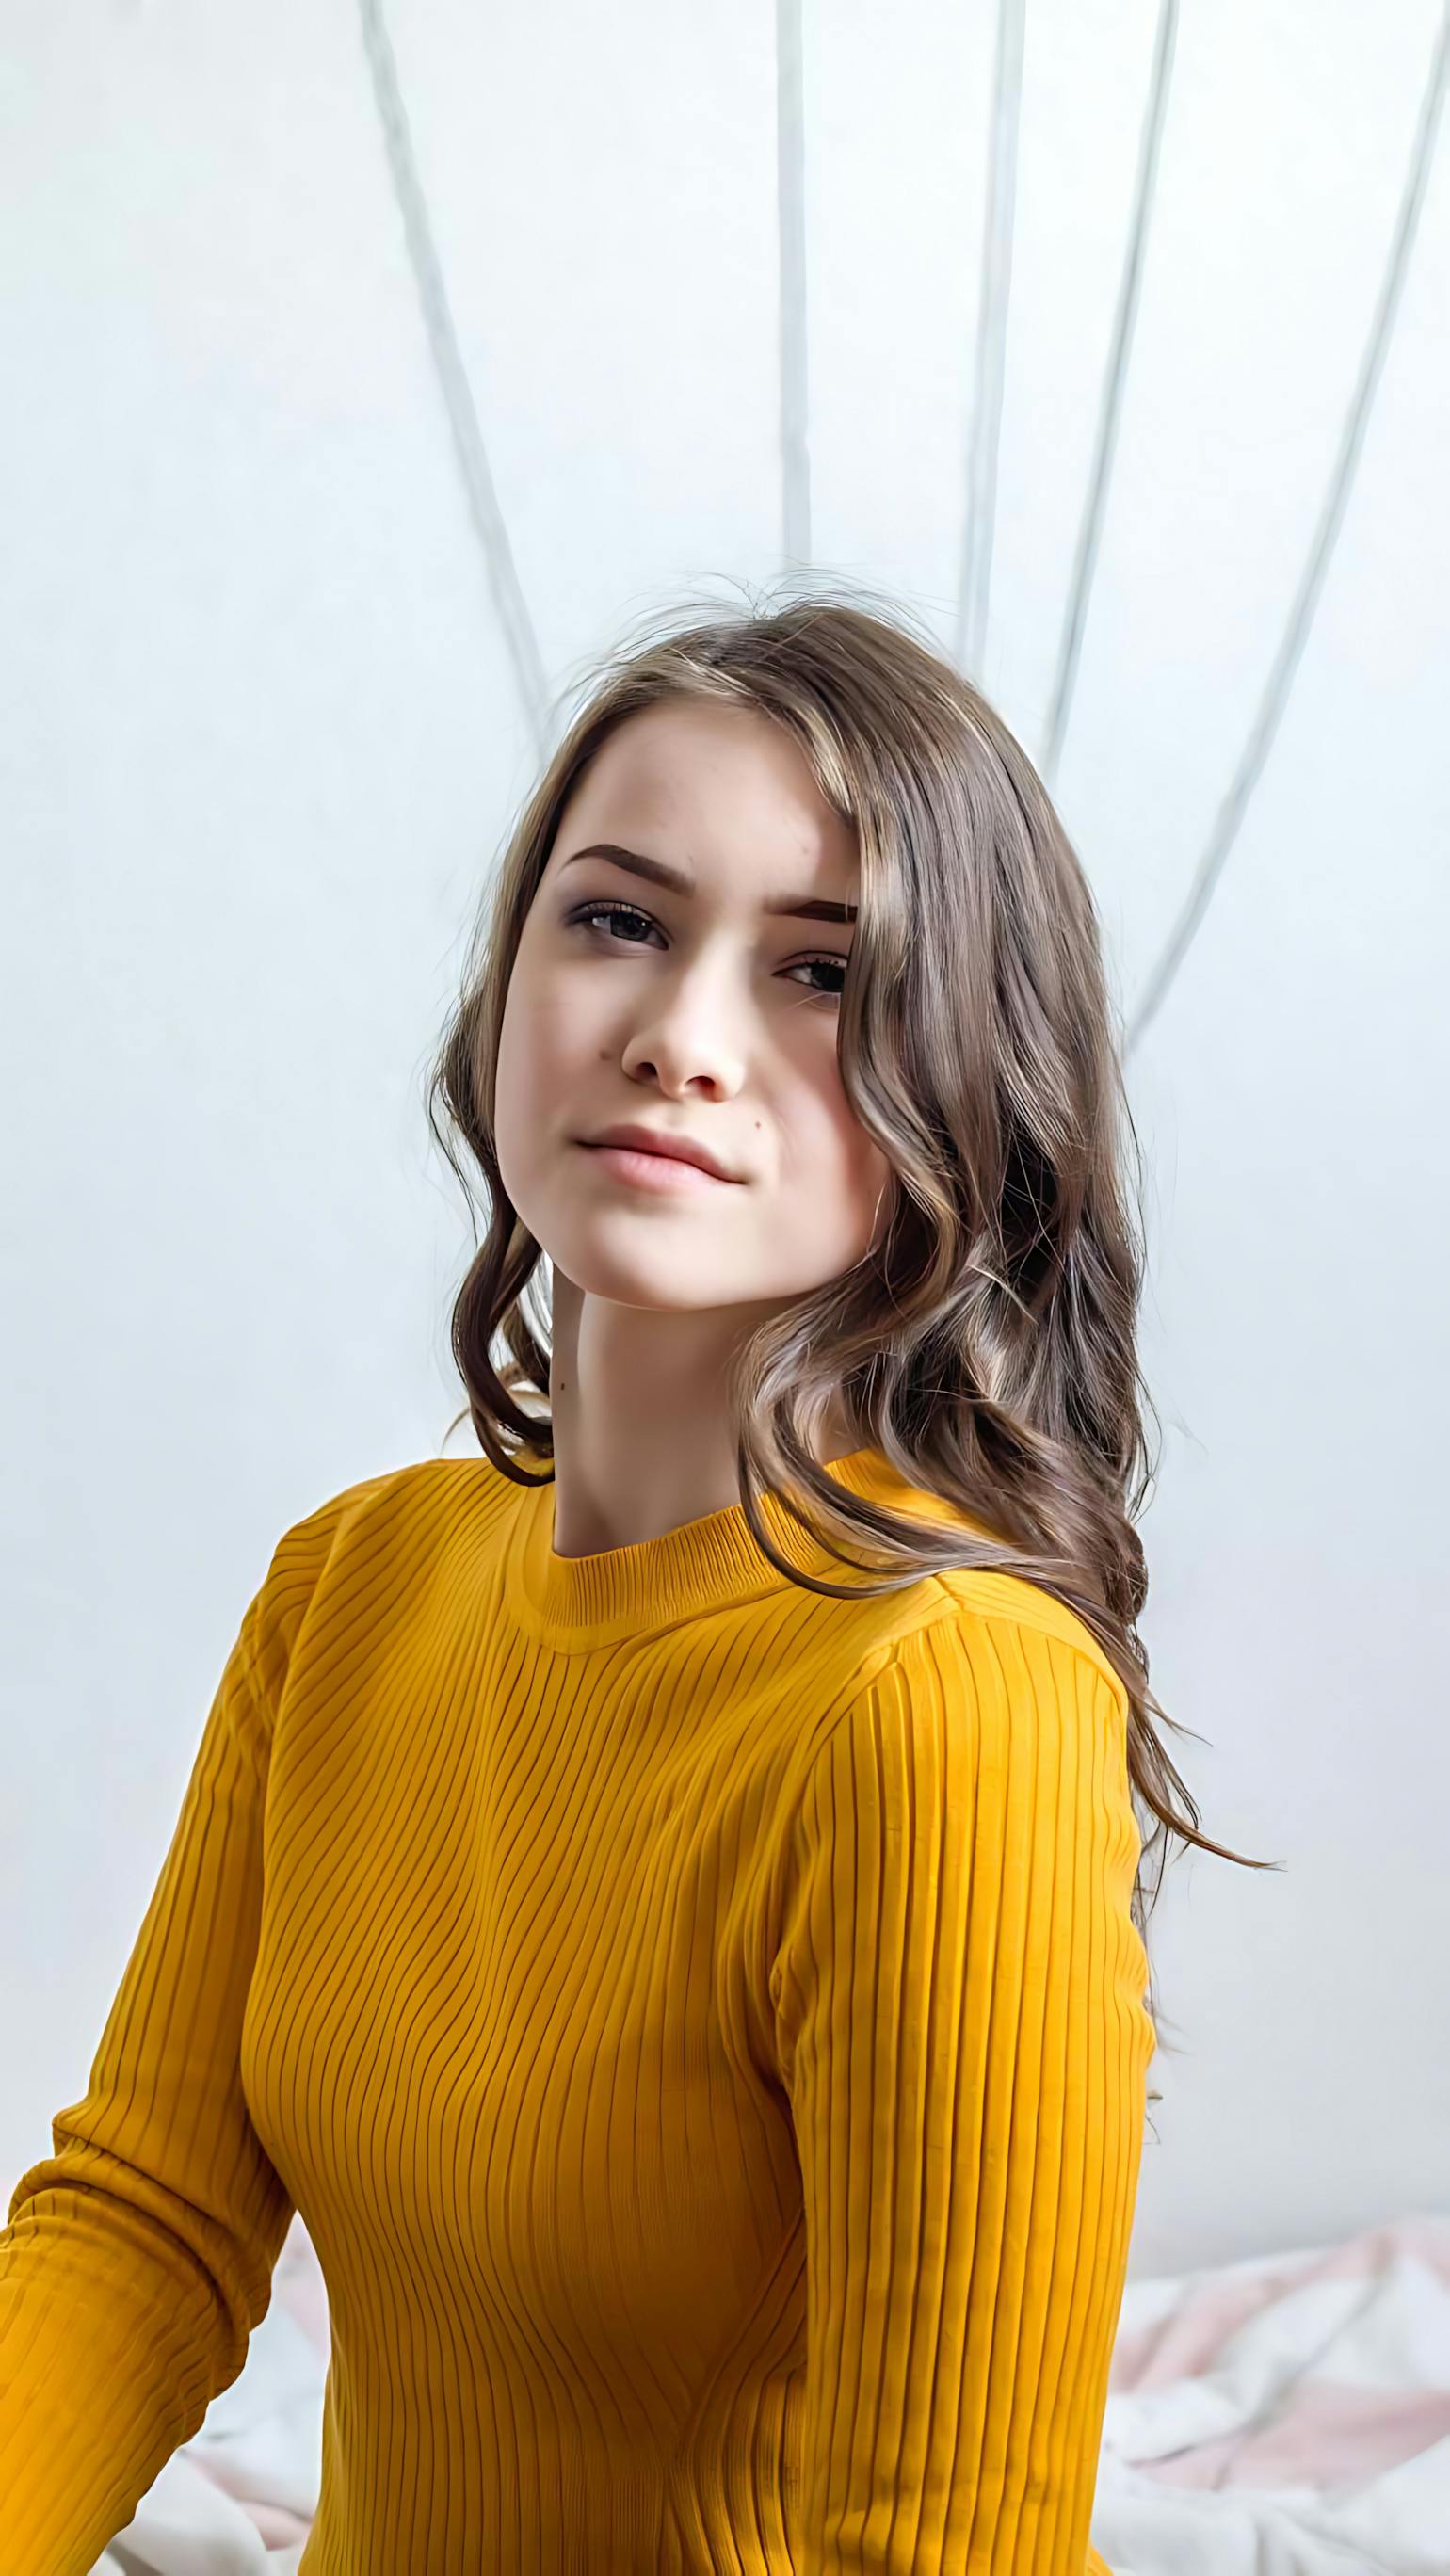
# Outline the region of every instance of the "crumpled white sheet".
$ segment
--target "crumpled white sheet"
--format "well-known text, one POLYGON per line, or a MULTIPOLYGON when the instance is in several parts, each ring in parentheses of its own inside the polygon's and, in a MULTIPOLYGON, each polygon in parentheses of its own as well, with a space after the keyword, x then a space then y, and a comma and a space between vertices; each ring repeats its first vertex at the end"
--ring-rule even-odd
MULTIPOLYGON (((1128 2284, 1124 2295, 1104 2424, 1091 2538, 1116 2576, 1450 2576, 1450 2211, 1412 2214, 1338 2244, 1128 2284)), ((200 2432, 164 2465, 132 2521, 99 2560, 91 2576, 295 2576, 318 2497, 326 2340, 325 2297, 314 2253, 299 2222, 279 2258, 271 2307, 253 2334, 240 2378, 213 2400, 200 2432)))
POLYGON ((1091 2538, 1117 2576, 1450 2576, 1450 2210, 1412 2213, 1338 2243, 1128 2284, 1120 2317, 1100 2459, 1091 2538))

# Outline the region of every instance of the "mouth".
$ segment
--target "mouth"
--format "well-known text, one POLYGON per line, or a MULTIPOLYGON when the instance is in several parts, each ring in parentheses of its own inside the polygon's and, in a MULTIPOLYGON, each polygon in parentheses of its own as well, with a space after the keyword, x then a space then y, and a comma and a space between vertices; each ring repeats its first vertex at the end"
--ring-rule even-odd
POLYGON ((678 1155, 603 1142, 577 1140, 599 1168, 610 1177, 635 1188, 660 1194, 687 1194, 702 1190, 711 1191, 733 1185, 724 1177, 678 1155))
POLYGON ((738 1177, 724 1167, 712 1149, 697 1137, 631 1122, 620 1122, 600 1132, 595 1138, 577 1140, 592 1151, 616 1151, 684 1164, 721 1182, 734 1182, 738 1177))

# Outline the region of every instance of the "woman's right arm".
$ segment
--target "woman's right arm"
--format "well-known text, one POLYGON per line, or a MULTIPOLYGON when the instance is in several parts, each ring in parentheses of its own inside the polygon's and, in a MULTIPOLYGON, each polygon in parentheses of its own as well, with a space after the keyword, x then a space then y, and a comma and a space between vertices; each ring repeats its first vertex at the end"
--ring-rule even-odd
POLYGON ((262 1828, 277 1671, 285 1665, 283 1638, 336 1519, 333 1506, 284 1538, 244 1619, 210 1709, 172 1840, 99 2043, 84 2096, 53 2119, 53 2151, 19 2177, 0 2238, 0 2564, 6 2576, 87 2576, 174 2451, 200 2428, 212 2397, 241 2373, 251 2331, 268 2310, 272 2269, 290 2224, 293 2206, 250 2121, 239 2072, 241 2030, 258 1942, 263 1883, 262 1828))

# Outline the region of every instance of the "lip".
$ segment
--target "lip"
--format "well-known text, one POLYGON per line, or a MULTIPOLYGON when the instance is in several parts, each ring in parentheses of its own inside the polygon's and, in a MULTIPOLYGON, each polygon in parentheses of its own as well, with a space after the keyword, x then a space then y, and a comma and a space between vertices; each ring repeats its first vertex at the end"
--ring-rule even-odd
POLYGON ((605 1177, 641 1194, 689 1199, 728 1186, 715 1175, 681 1157, 604 1144, 583 1144, 580 1149, 588 1152, 605 1177))
POLYGON ((590 1148, 611 1147, 664 1160, 685 1163, 722 1182, 733 1182, 737 1176, 725 1169, 711 1150, 696 1140, 682 1136, 676 1137, 637 1124, 617 1124, 606 1128, 594 1137, 578 1141, 590 1148))

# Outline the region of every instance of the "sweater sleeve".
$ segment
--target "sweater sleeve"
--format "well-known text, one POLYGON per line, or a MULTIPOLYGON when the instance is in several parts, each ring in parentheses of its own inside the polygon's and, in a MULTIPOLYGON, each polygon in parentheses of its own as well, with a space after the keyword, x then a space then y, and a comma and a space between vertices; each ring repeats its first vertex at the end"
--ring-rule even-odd
POLYGON ((0 2486, 4 2576, 84 2576, 133 2513, 168 2456, 200 2428, 212 2397, 240 2375, 250 2334, 269 2306, 271 2274, 292 2217, 292 2202, 251 2125, 238 2066, 242 2027, 258 1941, 263 1881, 262 1836, 274 1686, 336 1512, 335 1504, 288 1532, 244 1618, 213 1699, 163 1865, 103 2029, 83 2098, 54 2115, 51 2153, 19 2177, 0 2238, 0 2486))
POLYGON ((982 2576, 1030 2566, 1036 2576, 1109 2575, 1088 2539, 1111 2358, 1124 2286, 1155 2029, 1144 2002, 1148 1956, 1128 1909, 1141 1844, 1126 1771, 1126 1693, 1089 1652, 1038 1625, 961 1609, 903 1640, 816 1750, 797 1811, 781 1941, 772 1976, 778 2046, 802 2173, 807 2282, 802 2576, 982 2576))

